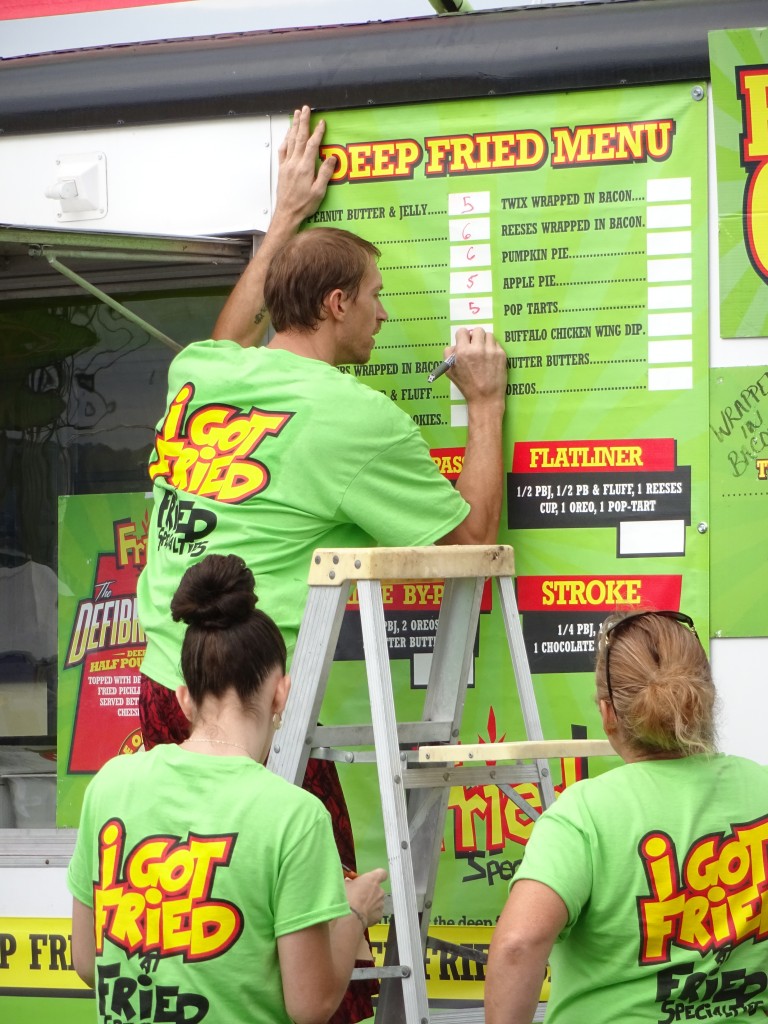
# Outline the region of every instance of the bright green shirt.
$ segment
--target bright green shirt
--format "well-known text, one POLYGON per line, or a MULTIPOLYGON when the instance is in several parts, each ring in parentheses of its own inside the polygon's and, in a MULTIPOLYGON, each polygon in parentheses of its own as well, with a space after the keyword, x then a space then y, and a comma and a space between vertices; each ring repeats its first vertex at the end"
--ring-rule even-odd
POLYGON ((551 953, 552 988, 546 1021, 551 1024, 667 1024, 679 1021, 710 1021, 768 1015, 768 769, 744 758, 721 755, 632 763, 568 787, 536 823, 515 880, 532 879, 545 883, 564 900, 569 918, 551 953))
POLYGON ((470 508, 448 480, 441 476, 415 424, 390 398, 326 363, 266 347, 245 349, 230 341, 206 341, 190 345, 175 358, 169 370, 168 408, 158 427, 149 473, 154 482, 154 506, 148 538, 147 563, 138 584, 139 617, 148 639, 142 671, 153 680, 175 689, 182 681, 179 662, 185 625, 173 623, 168 607, 187 566, 211 553, 239 553, 255 573, 259 606, 276 620, 290 649, 294 646, 306 598, 310 556, 317 547, 412 546, 431 544, 450 532, 465 518, 470 508))
POLYGON ((316 798, 278 777, 247 757, 216 757, 164 743, 145 753, 115 757, 100 770, 86 791, 75 851, 67 873, 69 890, 81 903, 94 908, 97 942, 95 994, 98 1024, 135 1024, 139 1021, 178 1020, 190 1024, 291 1024, 284 1005, 276 938, 350 913, 328 812, 316 798))

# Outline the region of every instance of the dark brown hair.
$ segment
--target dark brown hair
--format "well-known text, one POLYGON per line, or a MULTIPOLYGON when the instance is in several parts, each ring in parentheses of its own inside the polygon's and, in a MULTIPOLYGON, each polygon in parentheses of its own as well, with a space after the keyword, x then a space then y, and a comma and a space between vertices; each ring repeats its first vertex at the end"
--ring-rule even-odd
POLYGON ((211 554, 189 568, 184 574, 171 603, 172 619, 188 623, 181 654, 182 673, 191 696, 198 706, 206 695, 220 697, 232 686, 244 704, 251 702, 270 673, 278 668, 284 675, 286 667, 286 647, 281 633, 271 618, 257 608, 253 574, 240 556, 211 554))
MULTIPOLYGON (((690 628, 675 619, 652 613, 634 617, 632 613, 617 613, 610 616, 603 625, 603 630, 621 620, 628 620, 610 636, 609 663, 612 697, 617 720, 627 742, 637 750, 650 753, 675 752, 684 755, 715 752, 714 713, 716 694, 709 663, 698 637, 690 628)), ((596 663, 597 699, 610 700, 606 680, 606 643, 601 636, 596 663)))
POLYGON ((295 235, 272 259, 265 279, 264 292, 265 303, 275 330, 279 332, 290 330, 314 330, 324 318, 324 299, 331 292, 338 288, 354 299, 372 259, 377 260, 381 251, 371 243, 348 231, 331 228, 317 228, 295 235))

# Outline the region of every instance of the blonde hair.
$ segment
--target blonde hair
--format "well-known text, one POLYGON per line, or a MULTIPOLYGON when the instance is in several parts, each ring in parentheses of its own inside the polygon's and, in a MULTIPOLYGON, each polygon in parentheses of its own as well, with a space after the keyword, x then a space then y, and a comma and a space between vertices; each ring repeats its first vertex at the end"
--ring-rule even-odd
POLYGON ((716 693, 708 660, 701 644, 693 630, 674 618, 649 610, 642 613, 617 613, 610 616, 603 625, 596 666, 597 698, 613 703, 618 723, 627 742, 634 748, 647 753, 675 752, 685 756, 700 753, 715 753, 715 718, 716 693), (608 657, 611 691, 609 695, 606 677, 606 661, 608 657), (606 638, 605 631, 612 626, 614 631, 606 638))

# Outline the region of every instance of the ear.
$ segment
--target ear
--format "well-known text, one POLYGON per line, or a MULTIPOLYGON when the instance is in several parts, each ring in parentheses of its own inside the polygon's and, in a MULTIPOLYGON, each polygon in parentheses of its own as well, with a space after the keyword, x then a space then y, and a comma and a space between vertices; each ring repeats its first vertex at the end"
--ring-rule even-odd
POLYGON ((603 730, 608 735, 616 732, 618 725, 615 709, 612 703, 602 697, 599 701, 599 708, 603 730))
POLYGON ((188 689, 185 684, 181 684, 175 691, 177 700, 185 717, 191 722, 193 718, 195 709, 195 703, 191 697, 188 689))
POLYGON ((286 674, 280 677, 276 685, 272 703, 272 712, 281 714, 284 711, 290 690, 291 683, 290 676, 286 674))
POLYGON ((323 303, 328 315, 337 320, 342 320, 345 318, 349 303, 349 296, 342 289, 335 289, 326 295, 323 303))

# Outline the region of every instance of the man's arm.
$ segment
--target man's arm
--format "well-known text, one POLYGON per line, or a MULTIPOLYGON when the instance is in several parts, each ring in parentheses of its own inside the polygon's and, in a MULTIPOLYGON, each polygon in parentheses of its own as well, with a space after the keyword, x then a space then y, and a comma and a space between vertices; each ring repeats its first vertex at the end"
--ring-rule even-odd
POLYGON ((259 345, 265 335, 269 317, 264 306, 264 283, 271 258, 298 230, 303 220, 313 214, 321 203, 335 165, 335 158, 328 158, 316 170, 316 162, 326 122, 320 121, 311 136, 309 130, 310 108, 305 106, 295 112, 292 124, 279 150, 279 170, 275 213, 262 243, 230 295, 214 326, 211 338, 233 340, 245 347, 259 345))
POLYGON ((462 470, 455 487, 471 507, 465 519, 448 534, 439 540, 439 544, 494 544, 497 539, 501 511, 503 487, 502 424, 505 406, 507 377, 505 353, 492 334, 487 334, 482 328, 475 328, 471 333, 465 329, 458 330, 454 347, 455 363, 448 375, 466 398, 468 409, 467 439, 462 470))
POLYGON ((485 994, 485 1024, 531 1024, 537 1006, 549 955, 555 940, 567 923, 567 909, 560 896, 546 885, 534 880, 522 879, 513 886, 492 938, 486 971, 485 994))

